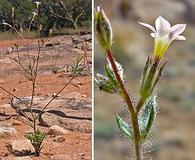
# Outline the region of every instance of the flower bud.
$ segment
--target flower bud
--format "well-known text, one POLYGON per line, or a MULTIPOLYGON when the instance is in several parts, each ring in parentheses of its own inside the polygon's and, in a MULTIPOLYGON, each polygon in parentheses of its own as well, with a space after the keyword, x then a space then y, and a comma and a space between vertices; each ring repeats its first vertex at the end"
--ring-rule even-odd
POLYGON ((159 81, 160 78, 162 74, 163 69, 166 63, 160 64, 160 58, 156 58, 156 59, 149 58, 146 63, 144 71, 142 77, 140 90, 140 94, 143 101, 145 101, 152 93, 155 87, 159 81))
POLYGON ((95 27, 98 39, 101 46, 102 47, 105 49, 109 49, 111 47, 112 43, 112 30, 111 25, 109 20, 106 16, 103 10, 99 7, 97 7, 97 10, 95 16, 95 27))

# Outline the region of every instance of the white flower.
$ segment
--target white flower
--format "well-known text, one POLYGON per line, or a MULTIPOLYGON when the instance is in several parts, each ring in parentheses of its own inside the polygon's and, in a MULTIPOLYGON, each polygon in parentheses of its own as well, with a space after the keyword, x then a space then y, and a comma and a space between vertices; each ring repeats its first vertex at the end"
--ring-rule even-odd
POLYGON ((165 19, 162 17, 160 16, 156 19, 155 24, 155 28, 149 24, 139 22, 139 24, 140 24, 152 30, 151 36, 154 38, 155 38, 154 55, 156 57, 162 58, 165 52, 170 44, 173 40, 186 40, 185 36, 179 35, 183 33, 186 27, 186 24, 177 24, 171 27, 170 23, 165 19))
POLYGON ((37 8, 39 8, 39 5, 42 3, 38 1, 35 1, 37 2, 33 2, 35 3, 37 8))

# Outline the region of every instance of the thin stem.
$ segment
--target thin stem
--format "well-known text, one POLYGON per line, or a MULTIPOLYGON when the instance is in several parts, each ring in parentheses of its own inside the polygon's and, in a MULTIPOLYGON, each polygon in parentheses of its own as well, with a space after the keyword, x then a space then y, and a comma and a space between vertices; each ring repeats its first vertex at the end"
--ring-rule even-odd
POLYGON ((69 81, 58 91, 56 95, 52 97, 50 101, 43 107, 41 111, 37 116, 35 119, 39 118, 42 113, 44 113, 44 110, 50 105, 53 100, 57 98, 60 93, 68 86, 75 77, 77 75, 73 75, 69 81))
POLYGON ((109 60, 113 69, 115 75, 117 80, 119 83, 121 89, 122 95, 122 96, 124 99, 128 107, 129 112, 130 112, 133 129, 134 135, 134 141, 136 153, 136 160, 141 160, 141 152, 140 148, 141 150, 140 144, 141 146, 141 138, 139 128, 138 122, 138 118, 135 110, 131 101, 131 99, 129 95, 121 78, 118 72, 118 70, 116 66, 114 58, 110 49, 106 50, 106 53, 109 60))

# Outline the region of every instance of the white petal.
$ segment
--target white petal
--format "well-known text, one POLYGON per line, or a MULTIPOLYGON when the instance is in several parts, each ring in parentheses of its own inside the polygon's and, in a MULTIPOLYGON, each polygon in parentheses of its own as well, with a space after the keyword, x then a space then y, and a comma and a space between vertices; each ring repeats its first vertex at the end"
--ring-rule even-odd
POLYGON ((151 35, 151 38, 152 36, 154 39, 156 34, 154 33, 149 34, 151 35))
POLYGON ((137 22, 140 24, 150 29, 154 32, 156 32, 154 27, 149 24, 144 23, 140 22, 137 22))
POLYGON ((155 22, 155 26, 158 33, 160 34, 164 34, 168 33, 171 27, 169 22, 165 19, 163 17, 159 16, 156 20, 155 22))
POLYGON ((176 36, 177 36, 184 32, 185 28, 186 28, 186 24, 177 24, 173 26, 172 26, 170 30, 170 34, 175 37, 176 36))
POLYGON ((178 36, 177 36, 173 39, 178 40, 186 40, 186 38, 184 36, 180 35, 178 36))

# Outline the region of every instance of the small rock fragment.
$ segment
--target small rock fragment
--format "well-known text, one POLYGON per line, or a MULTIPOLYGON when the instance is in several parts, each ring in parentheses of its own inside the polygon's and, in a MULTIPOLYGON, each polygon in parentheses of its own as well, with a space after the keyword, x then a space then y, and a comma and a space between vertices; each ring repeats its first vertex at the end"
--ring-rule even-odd
POLYGON ((68 131, 61 127, 57 125, 54 125, 49 128, 48 134, 53 135, 64 135, 64 134, 68 133, 68 131))

